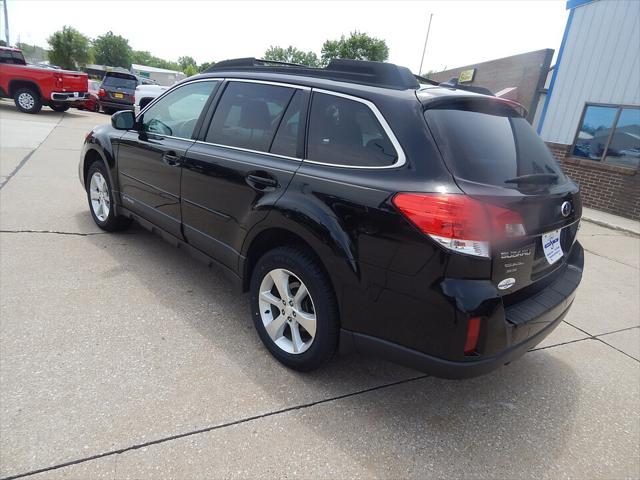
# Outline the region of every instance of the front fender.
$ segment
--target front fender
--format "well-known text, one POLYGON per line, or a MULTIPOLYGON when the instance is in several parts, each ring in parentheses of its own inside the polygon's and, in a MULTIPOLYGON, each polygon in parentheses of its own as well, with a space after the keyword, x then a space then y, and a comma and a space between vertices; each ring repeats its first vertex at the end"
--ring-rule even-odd
POLYGON ((115 151, 115 147, 112 141, 110 132, 107 130, 112 130, 109 125, 102 125, 95 128, 90 132, 86 136, 81 153, 78 170, 80 181, 86 191, 86 175, 88 166, 87 161, 90 157, 99 158, 103 163, 107 172, 112 190, 112 197, 116 200, 114 203, 119 205, 119 185, 117 173, 117 165, 115 151))

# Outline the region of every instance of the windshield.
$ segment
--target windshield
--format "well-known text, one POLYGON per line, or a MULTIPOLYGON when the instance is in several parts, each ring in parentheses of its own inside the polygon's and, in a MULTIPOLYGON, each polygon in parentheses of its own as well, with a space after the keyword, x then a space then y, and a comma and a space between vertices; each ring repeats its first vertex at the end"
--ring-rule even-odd
POLYGON ((136 79, 130 76, 124 76, 108 75, 104 77, 103 86, 124 88, 135 89, 137 85, 136 79))
POLYGON ((474 182, 510 188, 518 188, 518 182, 513 180, 525 176, 533 176, 539 182, 547 179, 547 183, 561 184, 567 181, 561 169, 544 143, 538 136, 528 122, 509 106, 494 100, 482 98, 456 100, 441 106, 430 108, 425 111, 425 117, 448 167, 456 177, 474 182))

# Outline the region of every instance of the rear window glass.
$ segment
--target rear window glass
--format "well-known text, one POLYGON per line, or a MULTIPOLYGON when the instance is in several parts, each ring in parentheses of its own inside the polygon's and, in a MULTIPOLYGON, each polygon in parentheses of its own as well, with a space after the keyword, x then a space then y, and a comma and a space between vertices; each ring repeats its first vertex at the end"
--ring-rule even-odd
POLYGON ((135 78, 128 76, 124 76, 108 75, 104 77, 103 86, 111 87, 115 87, 135 89, 137 85, 137 82, 135 78))
POLYGON ((525 175, 538 174, 554 174, 558 176, 557 183, 566 183, 566 178, 544 142, 540 139, 528 122, 509 106, 495 101, 479 100, 474 99, 455 102, 425 110, 425 117, 448 167, 456 177, 475 182, 505 187, 516 188, 515 183, 505 183, 506 180, 525 175))
POLYGON ((11 64, 25 65, 26 63, 23 56, 21 52, 19 52, 8 50, 0 49, 0 63, 11 64))

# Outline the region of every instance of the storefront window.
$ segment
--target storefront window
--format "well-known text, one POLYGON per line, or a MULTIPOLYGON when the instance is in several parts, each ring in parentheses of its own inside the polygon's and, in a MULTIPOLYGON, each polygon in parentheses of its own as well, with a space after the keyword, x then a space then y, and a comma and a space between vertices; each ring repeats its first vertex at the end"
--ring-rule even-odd
POLYGON ((640 107, 586 105, 581 124, 576 136, 572 151, 574 156, 628 167, 637 168, 640 162, 640 107))

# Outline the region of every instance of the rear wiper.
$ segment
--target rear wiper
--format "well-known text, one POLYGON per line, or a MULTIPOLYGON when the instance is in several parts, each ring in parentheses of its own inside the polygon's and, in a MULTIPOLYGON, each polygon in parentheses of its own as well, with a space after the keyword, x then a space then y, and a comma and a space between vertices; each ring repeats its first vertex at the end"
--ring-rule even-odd
POLYGON ((519 176, 509 179, 505 180, 504 184, 505 183, 526 184, 551 184, 556 182, 559 178, 557 174, 551 173, 536 173, 532 174, 528 174, 519 176))

